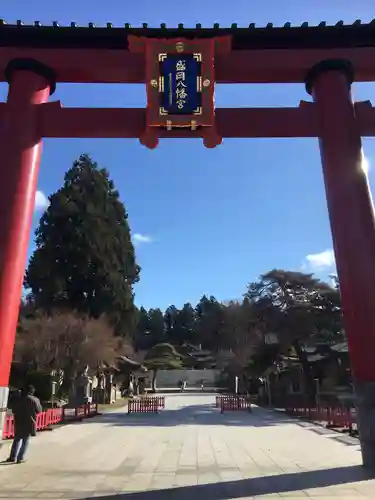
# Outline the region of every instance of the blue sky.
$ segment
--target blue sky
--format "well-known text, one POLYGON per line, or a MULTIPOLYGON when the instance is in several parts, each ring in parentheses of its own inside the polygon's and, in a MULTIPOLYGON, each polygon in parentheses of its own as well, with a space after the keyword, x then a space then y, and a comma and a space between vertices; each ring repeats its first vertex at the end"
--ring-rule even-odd
MULTIPOLYGON (((155 151, 146 150, 135 140, 76 140, 45 140, 44 145, 33 230, 38 223, 44 198, 60 187, 65 172, 80 153, 87 152, 98 162, 109 169, 128 211, 139 264, 142 268, 141 280, 136 289, 136 303, 148 307, 166 307, 172 303, 180 306, 187 301, 196 302, 203 293, 211 294, 222 300, 240 298, 248 282, 274 267, 316 271, 323 277, 334 271, 331 251, 332 245, 328 220, 317 140, 268 140, 264 139, 228 140, 214 150, 205 149, 200 140, 163 140, 155 151)), ((16 0, 1 7, 0 16, 11 23, 21 18, 27 24, 37 19, 46 25, 57 19, 64 26, 75 20, 80 26, 92 21, 98 26, 111 21, 116 27, 128 22, 135 26, 147 21, 151 27, 164 22, 171 27, 183 22, 185 26, 194 26, 198 21, 207 28, 218 22, 225 27, 236 21, 240 27, 254 22, 261 27, 272 21, 276 27, 290 21, 294 25, 307 21, 313 25, 323 20, 333 24, 340 20, 350 23, 359 18, 364 22, 371 21, 374 5, 373 0, 312 0, 303 2, 295 0, 234 0, 230 2, 213 0, 190 0, 186 2, 143 0, 109 0, 100 3, 90 0, 56 2, 16 0)), ((60 99, 64 106, 111 107, 139 107, 145 105, 145 89, 140 85, 59 85, 52 99, 60 99)), ((296 106, 300 100, 309 98, 302 85, 217 85, 216 105, 229 107, 246 106, 296 106)), ((355 100, 375 100, 375 84, 355 84, 354 91, 355 100)), ((364 141, 364 151, 370 165, 370 182, 374 179, 375 143, 368 139, 364 141)), ((6 99, 7 86, 0 83, 0 102, 6 99)), ((33 246, 33 233, 30 240, 30 252, 33 246)))

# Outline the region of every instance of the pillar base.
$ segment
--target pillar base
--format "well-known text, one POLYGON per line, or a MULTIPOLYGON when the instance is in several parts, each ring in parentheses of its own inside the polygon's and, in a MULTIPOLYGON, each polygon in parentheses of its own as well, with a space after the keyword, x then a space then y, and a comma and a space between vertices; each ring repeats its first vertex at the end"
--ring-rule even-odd
POLYGON ((355 383, 357 421, 360 439, 363 462, 364 467, 369 470, 375 472, 375 382, 365 383, 355 383))
POLYGON ((7 413, 7 409, 9 392, 9 388, 7 387, 0 387, 0 446, 1 448, 1 443, 3 436, 3 431, 6 417, 7 413))

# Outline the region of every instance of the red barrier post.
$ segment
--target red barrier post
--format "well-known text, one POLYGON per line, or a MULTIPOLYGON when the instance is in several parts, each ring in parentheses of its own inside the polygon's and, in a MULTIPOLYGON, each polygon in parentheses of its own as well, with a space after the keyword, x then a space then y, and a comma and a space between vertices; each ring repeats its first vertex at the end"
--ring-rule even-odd
POLYGON ((3 439, 8 439, 14 437, 14 417, 12 416, 7 416, 5 420, 5 422, 3 430, 3 435, 2 433, 3 439))

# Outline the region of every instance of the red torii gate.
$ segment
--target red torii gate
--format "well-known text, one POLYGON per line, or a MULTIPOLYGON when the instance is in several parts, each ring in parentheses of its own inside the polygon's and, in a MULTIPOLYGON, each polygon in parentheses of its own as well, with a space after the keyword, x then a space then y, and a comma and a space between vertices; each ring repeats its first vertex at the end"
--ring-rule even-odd
POLYGON ((341 291, 345 323, 356 390, 363 461, 366 466, 375 467, 375 269, 375 228, 373 206, 366 175, 361 166, 361 136, 375 136, 375 111, 369 102, 352 103, 350 88, 352 81, 375 81, 375 32, 373 23, 363 25, 357 20, 351 27, 340 22, 328 28, 323 22, 317 27, 291 27, 289 22, 282 28, 239 27, 204 29, 198 24, 195 29, 186 29, 181 25, 176 29, 159 28, 114 28, 108 23, 106 28, 96 28, 90 23, 88 28, 57 26, 43 27, 37 22, 32 26, 0 24, 0 79, 9 83, 8 103, 0 103, 0 139, 3 180, 0 190, 0 405, 3 416, 7 398, 7 389, 17 321, 43 137, 64 137, 140 138, 148 147, 155 147, 159 138, 203 137, 208 148, 219 144, 222 137, 319 137, 328 208, 341 291), (149 109, 107 109, 63 108, 59 102, 47 102, 54 90, 56 82, 99 83, 146 83, 149 109), (301 102, 297 108, 213 109, 213 83, 304 83, 315 102, 301 102), (165 116, 160 112, 160 123, 155 122, 154 107, 161 104, 156 100, 164 95, 163 58, 156 63, 154 57, 159 52, 170 63, 178 53, 190 66, 184 77, 195 71, 199 88, 192 91, 202 112, 189 110, 170 93, 165 116), (146 78, 157 68, 158 74, 150 81, 146 78))

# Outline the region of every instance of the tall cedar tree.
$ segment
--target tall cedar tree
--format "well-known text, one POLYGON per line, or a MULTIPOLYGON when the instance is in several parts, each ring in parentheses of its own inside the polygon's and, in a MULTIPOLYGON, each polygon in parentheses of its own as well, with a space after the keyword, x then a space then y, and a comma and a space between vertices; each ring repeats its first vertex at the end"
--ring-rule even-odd
POLYGON ((133 300, 133 285, 138 281, 140 269, 136 263, 134 248, 131 240, 127 213, 123 204, 119 199, 119 194, 105 169, 101 169, 88 155, 81 155, 66 174, 62 188, 50 196, 50 205, 42 216, 36 232, 36 248, 30 260, 25 279, 25 286, 31 290, 31 295, 37 307, 47 311, 54 309, 74 309, 96 319, 105 312, 113 323, 116 333, 123 334, 132 326, 134 309, 133 300))

